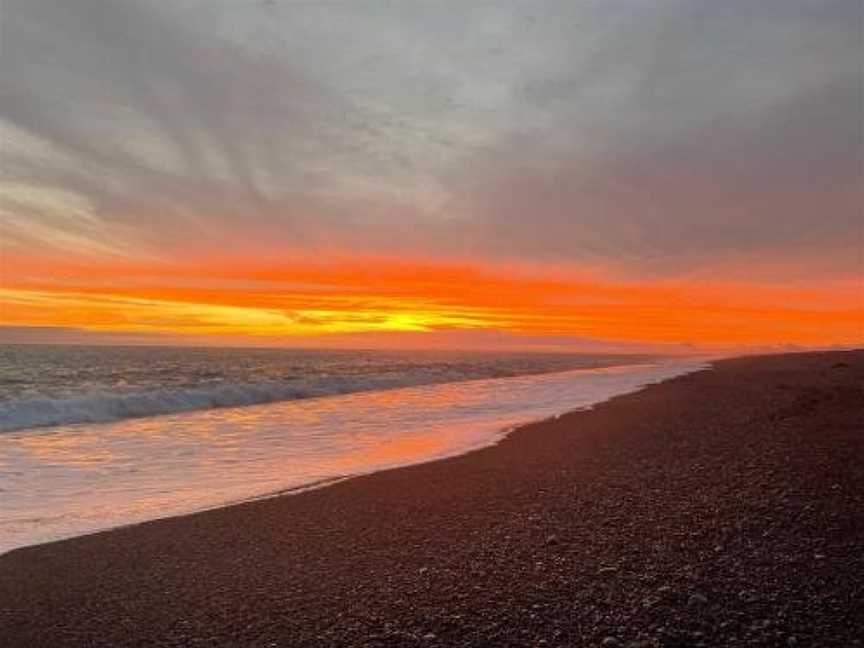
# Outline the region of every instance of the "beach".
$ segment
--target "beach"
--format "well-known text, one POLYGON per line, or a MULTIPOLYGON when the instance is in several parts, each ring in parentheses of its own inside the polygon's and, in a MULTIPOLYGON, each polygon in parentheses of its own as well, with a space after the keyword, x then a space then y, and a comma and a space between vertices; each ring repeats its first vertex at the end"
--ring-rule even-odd
POLYGON ((496 445, 456 457, 350 479, 325 488, 126 527, 64 541, 14 550, 0 557, 0 644, 10 647, 149 646, 856 646, 864 635, 864 351, 764 356, 717 361, 711 370, 681 376, 578 412, 519 428, 496 445))

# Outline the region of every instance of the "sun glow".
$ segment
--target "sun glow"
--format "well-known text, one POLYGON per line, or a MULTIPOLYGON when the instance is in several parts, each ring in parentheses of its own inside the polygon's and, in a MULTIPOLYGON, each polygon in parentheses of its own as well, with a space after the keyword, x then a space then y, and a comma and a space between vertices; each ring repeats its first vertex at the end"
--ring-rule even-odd
POLYGON ((389 334, 452 331, 497 331, 519 336, 565 336, 636 342, 708 345, 857 344, 864 340, 864 297, 859 283, 851 281, 815 286, 789 286, 687 281, 624 282, 600 278, 592 272, 485 266, 483 270, 464 264, 364 258, 343 260, 329 264, 308 261, 266 266, 247 260, 240 263, 213 260, 185 265, 119 265, 107 263, 72 269, 23 262, 13 266, 17 272, 4 272, 4 288, 0 289, 0 318, 5 325, 73 327, 90 331, 168 334, 190 336, 285 340, 316 337, 324 346, 336 336, 375 333, 378 343, 389 334), (74 275, 74 282, 56 279, 74 275))
MULTIPOLYGON (((191 334, 274 336, 293 336, 380 331, 427 331, 445 328, 474 328, 489 325, 485 319, 447 311, 430 303, 424 307, 420 303, 391 300, 387 307, 359 304, 352 296, 345 308, 306 308, 288 309, 273 307, 226 305, 167 299, 144 299, 127 295, 72 292, 66 293, 27 290, 1 289, 0 294, 4 323, 35 326, 74 326, 92 330, 140 332, 165 332, 191 334)), ((338 303, 343 300, 331 297, 331 302, 338 303)))

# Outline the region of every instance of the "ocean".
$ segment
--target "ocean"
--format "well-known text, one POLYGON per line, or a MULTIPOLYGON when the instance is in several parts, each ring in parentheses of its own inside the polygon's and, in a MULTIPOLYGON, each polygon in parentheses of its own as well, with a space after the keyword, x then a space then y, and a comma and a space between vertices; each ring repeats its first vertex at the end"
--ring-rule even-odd
POLYGON ((0 551, 284 492, 318 486, 357 475, 458 454, 494 443, 516 425, 585 407, 654 382, 705 367, 704 360, 591 354, 341 351, 256 349, 0 345, 0 551))

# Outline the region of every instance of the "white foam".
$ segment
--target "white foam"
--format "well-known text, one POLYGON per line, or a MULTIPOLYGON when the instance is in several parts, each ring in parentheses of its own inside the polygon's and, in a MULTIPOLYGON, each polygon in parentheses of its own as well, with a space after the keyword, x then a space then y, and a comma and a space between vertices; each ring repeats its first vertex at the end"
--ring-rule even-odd
MULTIPOLYGON (((487 367, 439 365, 434 372, 423 366, 403 368, 399 371, 384 371, 380 373, 346 374, 317 374, 312 370, 308 376, 277 380, 258 380, 254 382, 220 382, 189 386, 174 386, 165 388, 103 389, 46 395, 38 393, 0 400, 0 433, 34 428, 89 423, 106 423, 129 419, 214 409, 238 407, 386 389, 487 378, 492 377, 487 372, 495 369, 494 362, 487 367)), ((543 363, 537 365, 536 370, 543 372, 543 363)))
POLYGON ((129 419, 214 409, 238 407, 394 388, 426 383, 465 380, 459 375, 447 376, 445 380, 433 380, 422 374, 413 375, 409 373, 397 376, 314 376, 307 379, 296 379, 289 382, 226 383, 196 387, 138 390, 124 392, 95 390, 63 397, 33 397, 0 403, 0 433, 34 428, 91 423, 106 423, 129 419))
POLYGON ((291 384, 232 384, 195 388, 152 390, 124 393, 96 391, 63 398, 42 397, 23 399, 0 406, 0 433, 28 428, 85 423, 102 423, 126 419, 210 409, 243 406, 364 390, 370 388, 362 384, 355 384, 350 387, 339 381, 330 384, 323 383, 313 387, 303 387, 291 384))

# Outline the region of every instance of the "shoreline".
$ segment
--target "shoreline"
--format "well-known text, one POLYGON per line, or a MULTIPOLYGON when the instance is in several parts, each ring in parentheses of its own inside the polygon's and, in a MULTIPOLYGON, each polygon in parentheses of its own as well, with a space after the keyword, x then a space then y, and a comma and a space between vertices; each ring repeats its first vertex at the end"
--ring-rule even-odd
MULTIPOLYGON (((328 474, 318 470, 310 481, 295 477, 281 480, 281 485, 267 484, 265 489, 246 488, 183 506, 184 483, 172 482, 178 495, 171 507, 157 515, 132 514, 99 521, 87 519, 82 525, 76 516, 86 515, 89 508, 82 506, 66 510, 63 502, 56 502, 57 509, 45 513, 47 519, 60 521, 8 536, 0 536, 0 556, 16 549, 47 544, 163 519, 182 516, 279 496, 297 494, 350 479, 389 470, 452 458, 497 444, 514 429, 568 413, 592 407, 615 396, 633 392, 670 377, 710 368, 706 357, 668 358, 651 362, 575 369, 505 377, 476 379, 321 397, 331 404, 351 398, 350 405, 342 405, 344 417, 367 407, 363 401, 389 395, 406 394, 492 384, 498 395, 487 404, 507 402, 506 391, 523 395, 534 381, 577 380, 576 384, 568 385, 552 407, 538 407, 532 399, 524 399, 521 414, 506 413, 504 421, 491 422, 483 418, 461 422, 463 434, 449 443, 381 463, 343 467, 345 472, 328 474), (604 394, 596 393, 601 388, 595 381, 616 376, 631 377, 632 384, 617 385, 604 394)), ((228 409, 225 417, 235 411, 244 418, 255 417, 257 424, 247 425, 247 446, 255 444, 254 431, 263 429, 262 420, 268 411, 276 412, 267 425, 280 431, 296 412, 287 408, 308 406, 319 399, 296 399, 289 401, 228 409)), ((162 422, 164 428, 183 425, 191 430, 210 423, 213 410, 166 415, 162 422)), ((452 427, 448 424, 436 425, 435 415, 448 416, 446 409, 439 409, 422 424, 410 424, 418 429, 452 427)), ((101 433, 106 439, 115 426, 125 427, 138 425, 140 418, 106 424, 101 433)), ((17 520, 25 527, 29 519, 38 520, 39 516, 19 506, 17 520)), ((248 468, 249 474, 264 474, 268 467, 252 464, 248 468)), ((292 455, 284 447, 273 450, 288 461, 292 455)), ((104 510, 110 505, 95 498, 90 504, 104 510)), ((24 431, 24 438, 30 433, 40 439, 42 429, 24 431)), ((186 489, 202 481, 198 480, 186 480, 186 489)), ((133 472, 137 475, 148 466, 140 464, 133 472)), ((399 438, 399 427, 387 431, 399 438)), ((352 426, 347 423, 343 432, 350 434, 352 426)), ((38 449, 24 447, 26 451, 38 453, 38 449)), ((138 493, 129 492, 132 502, 138 493)), ((153 422, 163 417, 148 417, 153 422)), ((227 475, 212 475, 217 480, 227 475)))
POLYGON ((460 455, 345 479, 323 488, 265 498, 10 551, 0 556, 0 620, 9 646, 195 645, 228 646, 357 645, 382 646, 485 645, 854 645, 864 627, 859 584, 864 576, 864 479, 862 425, 864 351, 842 351, 715 360, 710 371, 697 371, 554 418, 519 426, 495 444, 460 455))

